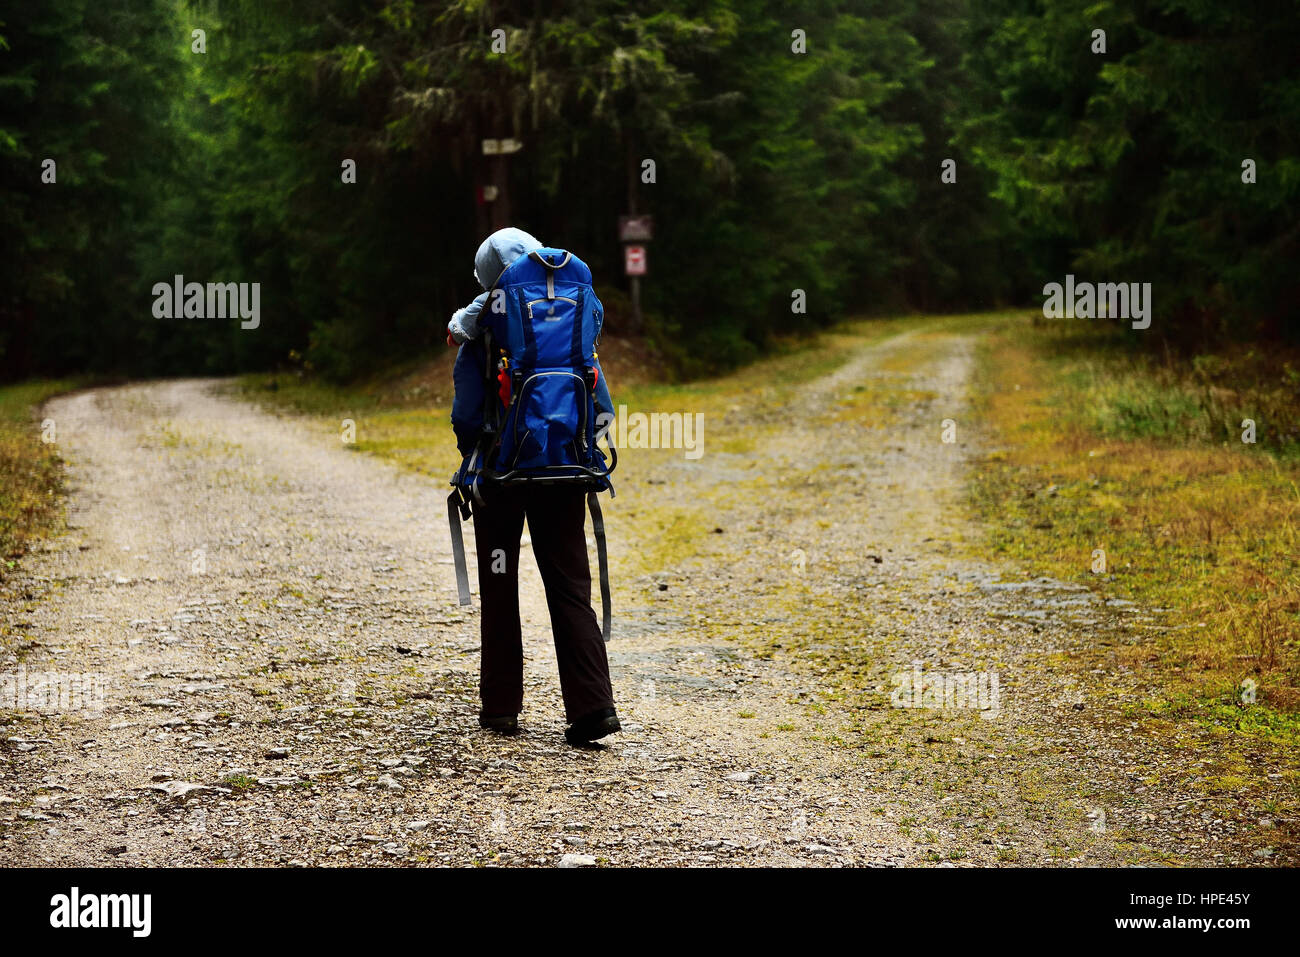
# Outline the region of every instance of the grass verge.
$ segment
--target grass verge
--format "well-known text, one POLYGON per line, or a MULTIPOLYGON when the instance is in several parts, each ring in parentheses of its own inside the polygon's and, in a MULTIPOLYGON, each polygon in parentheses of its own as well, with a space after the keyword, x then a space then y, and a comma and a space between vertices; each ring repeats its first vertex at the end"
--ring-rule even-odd
POLYGON ((44 430, 34 417, 36 407, 53 396, 76 387, 78 383, 62 380, 39 380, 34 382, 0 386, 0 577, 7 573, 35 540, 48 533, 56 521, 61 487, 60 459, 57 449, 57 423, 50 423, 53 433, 44 430), (43 432, 51 441, 43 441, 43 432))
POLYGON ((1036 573, 1087 584, 1109 596, 1132 599, 1164 613, 1154 642, 1137 644, 1125 653, 1157 666, 1162 681, 1149 706, 1164 715, 1201 718, 1245 732, 1294 741, 1300 728, 1300 391, 1300 360, 1247 352, 1181 360, 1135 355, 1112 330, 1090 326, 1041 325, 1028 314, 1002 321, 982 342, 977 405, 992 443, 972 481, 973 500, 994 553, 1036 573), (1247 418, 1255 421, 1255 443, 1242 442, 1247 418))

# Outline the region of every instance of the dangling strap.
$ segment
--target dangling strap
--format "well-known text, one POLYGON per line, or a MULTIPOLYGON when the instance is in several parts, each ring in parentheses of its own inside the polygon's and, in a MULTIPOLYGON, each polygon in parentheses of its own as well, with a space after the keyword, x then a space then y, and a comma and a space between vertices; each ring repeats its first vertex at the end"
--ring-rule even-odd
POLYGON ((593 532, 597 545, 599 576, 602 604, 602 632, 604 641, 609 642, 611 635, 612 609, 610 591, 607 548, 602 513, 599 503, 597 492, 588 492, 587 500, 592 520, 593 532))
POLYGON ((459 490, 455 489, 448 497, 448 513, 451 541, 460 605, 468 605, 472 603, 461 525, 462 514, 468 513, 468 506, 462 503, 459 490))

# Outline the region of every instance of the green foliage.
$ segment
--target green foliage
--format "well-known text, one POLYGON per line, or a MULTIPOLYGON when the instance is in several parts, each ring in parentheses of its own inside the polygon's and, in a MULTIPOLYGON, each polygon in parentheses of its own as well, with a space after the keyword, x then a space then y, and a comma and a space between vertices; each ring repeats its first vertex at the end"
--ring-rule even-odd
MULTIPOLYGON (((277 367, 295 350, 328 376, 343 380, 440 344, 445 317, 479 291, 469 272, 474 249, 491 228, 508 220, 583 256, 615 300, 624 281, 614 221, 633 206, 657 217, 644 296, 650 336, 692 373, 748 361, 784 333, 804 334, 846 313, 965 308, 1028 301, 1067 270, 1155 285, 1158 335, 1202 346, 1219 338, 1294 334, 1297 304, 1295 202, 1300 191, 1300 81, 1290 67, 1299 18, 1282 0, 1226 8, 1203 0, 875 0, 803 2, 662 0, 649 6, 606 0, 572 2, 288 0, 48 0, 15 8, 0 30, 0 376, 99 368, 154 374, 277 367), (249 332, 225 320, 154 319, 151 287, 180 273, 192 282, 260 282, 263 325, 249 332), (507 136, 525 145, 507 161, 483 156, 480 141, 507 136), (58 160, 58 185, 40 183, 42 158, 58 160), (1259 183, 1240 183, 1242 158, 1258 162, 1259 183), (503 187, 494 207, 476 202, 478 186, 503 187), (1092 53, 1092 29, 1106 29, 1107 52, 1092 53), (207 53, 191 52, 191 30, 205 30, 207 53), (956 160, 957 182, 940 181, 941 162, 956 160), (356 162, 356 184, 341 182, 343 160, 356 162), (641 182, 643 160, 656 162, 656 182, 641 182), (793 52, 793 30, 806 35, 806 52, 793 52)), ((610 328, 627 327, 627 312, 614 310, 610 328)))
POLYGON ((0 242, 0 376, 118 368, 129 364, 138 351, 137 336, 151 303, 141 282, 137 250, 148 234, 163 184, 170 182, 175 149, 167 121, 176 74, 175 27, 171 6, 159 0, 61 0, 57 3, 13 4, 0 27, 0 242), (42 183, 43 162, 55 161, 56 182, 42 183))
POLYGON ((1300 79, 1293 66, 1300 25, 1294 3, 1277 0, 1227 6, 1199 0, 1112 0, 1100 4, 1085 0, 998 0, 978 7, 966 69, 983 93, 967 102, 960 141, 994 177, 993 195, 1003 201, 1025 231, 1037 239, 1036 267, 1051 277, 1072 268, 1086 275, 1152 283, 1161 317, 1152 337, 1189 345, 1300 332, 1300 283, 1292 266, 1300 252, 1293 211, 1300 194, 1300 79), (1092 52, 1092 30, 1106 29, 1106 53, 1092 52), (1242 182, 1244 159, 1257 162, 1258 183, 1242 182))

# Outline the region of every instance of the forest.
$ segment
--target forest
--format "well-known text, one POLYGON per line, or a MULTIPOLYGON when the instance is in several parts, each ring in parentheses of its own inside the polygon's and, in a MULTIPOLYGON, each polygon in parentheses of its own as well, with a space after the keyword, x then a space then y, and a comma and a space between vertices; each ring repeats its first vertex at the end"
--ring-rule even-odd
POLYGON ((776 335, 804 333, 846 316, 1041 304, 1047 283, 1086 280, 1150 284, 1153 322, 1129 334, 1137 350, 1206 350, 1222 344, 1296 338, 1300 107, 1300 16, 1287 0, 1227 5, 1204 0, 876 0, 531 3, 350 0, 49 0, 4 6, 0 36, 0 377, 225 373, 296 365, 344 381, 441 346, 447 315, 479 291, 471 274, 473 251, 491 228, 514 223, 590 262, 616 333, 640 333, 687 377, 736 366, 763 354, 776 335), (261 322, 154 314, 155 286, 180 276, 199 282, 258 284, 261 322), (616 224, 628 212, 653 216, 641 327, 634 329, 616 224), (517 152, 484 154, 484 141, 514 140, 517 152))

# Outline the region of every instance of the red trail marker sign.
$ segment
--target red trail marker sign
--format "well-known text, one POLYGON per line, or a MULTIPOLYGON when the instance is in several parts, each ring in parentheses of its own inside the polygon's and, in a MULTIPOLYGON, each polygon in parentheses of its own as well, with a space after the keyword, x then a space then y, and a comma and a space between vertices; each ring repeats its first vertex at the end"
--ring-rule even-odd
POLYGON ((625 246, 625 275, 630 276, 642 276, 647 274, 646 246, 630 244, 625 246))

